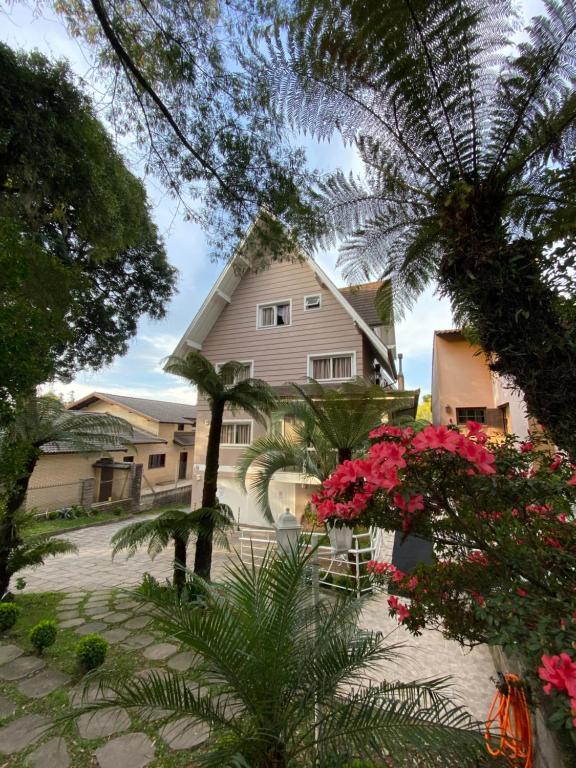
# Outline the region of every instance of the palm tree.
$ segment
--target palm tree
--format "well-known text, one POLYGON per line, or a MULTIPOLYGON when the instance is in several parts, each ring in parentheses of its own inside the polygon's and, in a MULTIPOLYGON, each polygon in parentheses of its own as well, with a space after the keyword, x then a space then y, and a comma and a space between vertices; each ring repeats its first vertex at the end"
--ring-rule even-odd
POLYGON ((288 36, 279 33, 271 44, 266 69, 276 94, 276 105, 293 125, 326 140, 336 132, 355 145, 364 167, 363 179, 339 172, 322 181, 319 196, 330 240, 343 238, 340 265, 350 279, 391 278, 398 308, 409 307, 430 282, 438 279, 442 292, 450 298, 459 320, 470 325, 495 370, 524 392, 529 412, 551 431, 554 442, 576 453, 576 325, 572 268, 576 243, 576 164, 573 145, 576 126, 576 6, 572 0, 545 0, 543 15, 533 18, 520 37, 512 2, 508 0, 301 0, 288 36))
MULTIPOLYGON (((199 352, 191 351, 182 357, 170 356, 165 365, 165 371, 184 378, 196 387, 199 394, 205 398, 210 408, 211 416, 207 443, 204 480, 201 507, 206 510, 216 508, 220 441, 224 412, 227 407, 232 413, 243 411, 250 415, 255 421, 264 424, 277 405, 277 398, 270 386, 262 380, 253 378, 245 378, 245 366, 241 363, 234 361, 227 362, 217 368, 199 352)), ((198 533, 195 552, 194 573, 208 580, 210 579, 212 556, 212 526, 208 520, 208 524, 198 533)))
POLYGON ((133 677, 114 671, 97 675, 105 700, 86 706, 86 712, 116 705, 171 723, 171 728, 211 730, 210 738, 190 758, 196 767, 239 766, 254 768, 343 767, 358 759, 373 760, 375 765, 417 766, 475 766, 482 765, 483 741, 481 732, 463 709, 448 700, 446 679, 406 683, 372 683, 370 673, 381 661, 394 659, 399 645, 387 645, 381 633, 361 630, 357 625, 362 602, 343 598, 313 604, 306 576, 313 556, 296 553, 280 558, 267 553, 260 567, 235 560, 228 566, 224 580, 215 586, 196 578, 201 595, 199 607, 179 602, 176 596, 151 585, 140 600, 150 602, 158 627, 196 655, 195 664, 186 675, 170 672, 133 677))
POLYGON ((270 483, 276 471, 291 470, 299 472, 307 478, 322 482, 332 474, 336 466, 367 446, 369 432, 381 423, 384 413, 390 417, 407 409, 413 401, 412 393, 386 390, 361 380, 344 384, 337 390, 331 390, 312 380, 305 388, 293 383, 294 397, 283 401, 280 414, 293 416, 292 435, 269 434, 255 441, 244 452, 237 466, 239 482, 246 491, 248 470, 256 469, 248 487, 255 492, 261 510, 268 521, 273 522, 269 498, 270 483))
POLYGON ((198 509, 190 511, 177 509, 165 511, 153 519, 130 524, 119 530, 112 538, 111 542, 113 546, 112 557, 122 550, 128 550, 128 557, 133 556, 139 547, 148 544, 148 553, 152 559, 172 542, 174 546, 174 558, 173 585, 180 593, 186 582, 187 548, 191 534, 200 535, 208 525, 218 539, 217 544, 228 548, 228 541, 225 533, 226 529, 230 529, 234 521, 232 510, 225 504, 218 503, 214 509, 198 509))
POLYGON ((22 511, 30 479, 44 447, 50 443, 75 451, 103 451, 126 445, 132 437, 132 427, 124 420, 105 414, 80 413, 67 410, 60 400, 50 395, 38 397, 33 394, 20 402, 16 407, 13 420, 0 433, 0 597, 8 591, 11 576, 17 571, 30 565, 40 565, 47 556, 76 551, 74 545, 59 539, 36 537, 26 542, 22 537, 22 530, 26 522, 26 515, 22 511))

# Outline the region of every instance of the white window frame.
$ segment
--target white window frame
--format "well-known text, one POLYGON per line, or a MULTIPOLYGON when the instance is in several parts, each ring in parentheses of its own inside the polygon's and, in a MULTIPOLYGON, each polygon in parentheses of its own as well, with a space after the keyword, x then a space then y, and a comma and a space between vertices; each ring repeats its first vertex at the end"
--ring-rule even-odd
POLYGON ((256 328, 260 330, 266 330, 276 328, 288 327, 292 325, 293 315, 292 298, 285 298, 259 303, 257 304, 256 313, 256 328), (262 308, 275 307, 281 304, 289 304, 290 322, 280 326, 276 322, 272 325, 260 325, 260 312, 262 308))
POLYGON ((226 419, 222 421, 222 426, 229 425, 249 425, 250 429, 250 435, 248 443, 227 443, 221 442, 220 445, 221 448, 242 448, 247 447, 252 444, 253 438, 253 420, 247 419, 226 419))
POLYGON ((307 354, 307 372, 308 378, 313 378, 312 371, 313 368, 312 361, 318 359, 332 358, 350 356, 351 358, 351 376, 346 378, 316 379, 320 382, 332 382, 349 381, 353 379, 357 376, 356 357, 356 352, 348 350, 344 351, 307 354))
POLYGON ((303 307, 305 312, 312 312, 320 310, 322 307, 322 296, 321 292, 316 294, 312 294, 304 296, 304 302, 303 307), (307 300, 313 298, 317 298, 319 299, 319 303, 317 307, 307 307, 307 300))
MULTIPOLYGON (((248 378, 254 378, 254 360, 238 360, 234 361, 244 365, 250 365, 250 373, 248 378)), ((224 362, 214 363, 217 372, 220 372, 221 368, 225 363, 224 362)), ((226 361, 229 362, 231 361, 226 361)))

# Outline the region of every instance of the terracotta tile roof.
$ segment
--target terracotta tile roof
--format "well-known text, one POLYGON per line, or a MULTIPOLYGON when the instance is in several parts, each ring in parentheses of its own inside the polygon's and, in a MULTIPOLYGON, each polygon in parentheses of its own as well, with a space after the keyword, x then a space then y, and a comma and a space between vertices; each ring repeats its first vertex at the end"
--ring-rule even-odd
POLYGON ((346 287, 340 289, 340 293, 345 297, 348 302, 366 323, 371 327, 379 326, 384 324, 375 304, 376 295, 381 286, 388 281, 375 281, 346 287))

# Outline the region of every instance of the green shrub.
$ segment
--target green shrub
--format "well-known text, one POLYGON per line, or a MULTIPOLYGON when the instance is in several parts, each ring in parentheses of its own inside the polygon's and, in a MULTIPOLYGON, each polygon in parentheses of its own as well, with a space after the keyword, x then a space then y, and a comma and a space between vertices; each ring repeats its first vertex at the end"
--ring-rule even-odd
POLYGON ((55 620, 51 619, 44 619, 34 626, 29 633, 29 637, 31 644, 35 647, 39 654, 41 654, 45 648, 49 647, 54 644, 57 634, 57 624, 55 620))
POLYGON ((109 645, 106 640, 97 634, 86 635, 79 642, 76 649, 76 654, 79 665, 86 670, 92 670, 102 665, 105 660, 109 645))
POLYGON ((16 604, 11 602, 4 603, 0 603, 0 632, 11 628, 16 623, 20 610, 16 604))

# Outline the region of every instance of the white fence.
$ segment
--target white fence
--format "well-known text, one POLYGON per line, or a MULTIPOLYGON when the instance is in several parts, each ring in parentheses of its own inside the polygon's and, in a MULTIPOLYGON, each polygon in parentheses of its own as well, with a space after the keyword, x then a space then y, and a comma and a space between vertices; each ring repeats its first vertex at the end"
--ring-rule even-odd
MULTIPOLYGON (((352 538, 352 546, 345 554, 336 554, 328 544, 320 544, 317 549, 317 554, 320 584, 338 590, 354 592, 358 596, 371 590, 371 580, 367 570, 367 563, 374 558, 379 548, 379 540, 381 533, 378 529, 371 529, 365 533, 354 534, 352 538)), ((261 563, 266 553, 277 546, 275 532, 270 529, 240 529, 240 554, 243 561, 261 563)), ((309 548, 328 538, 324 532, 301 532, 301 543, 309 548)))

